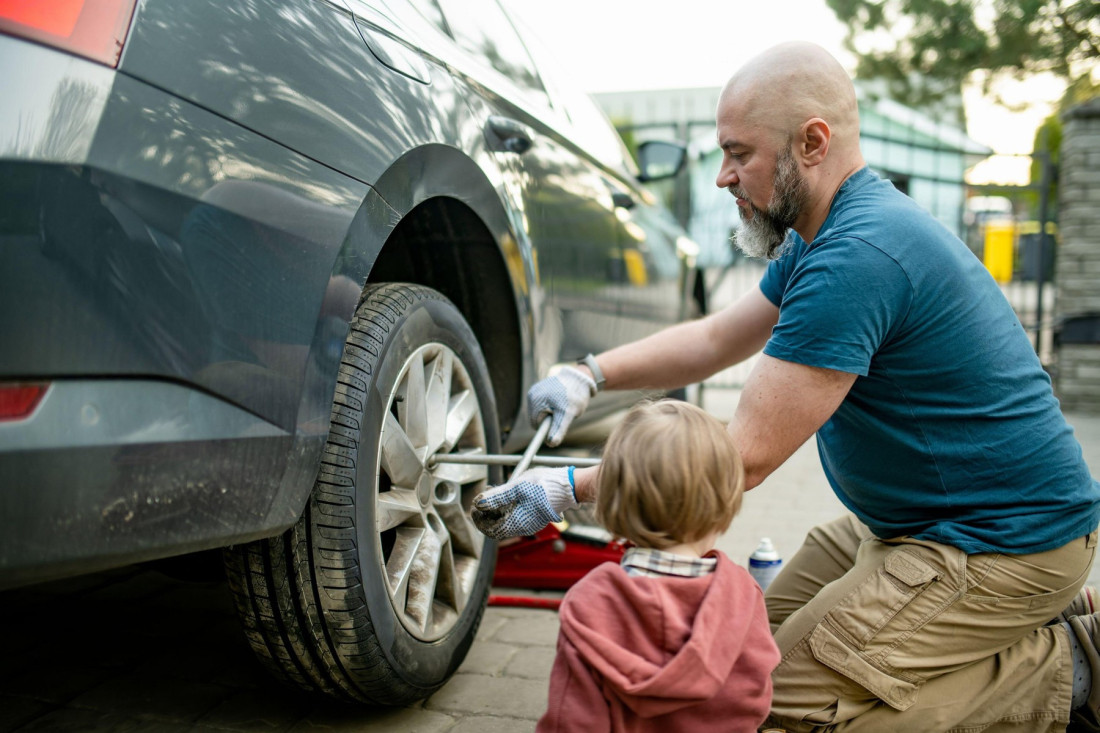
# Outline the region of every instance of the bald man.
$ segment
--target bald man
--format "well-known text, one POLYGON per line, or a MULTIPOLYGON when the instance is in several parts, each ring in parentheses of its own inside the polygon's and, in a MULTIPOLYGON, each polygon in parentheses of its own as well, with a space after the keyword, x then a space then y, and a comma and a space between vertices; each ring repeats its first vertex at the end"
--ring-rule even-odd
MULTIPOLYGON (((720 312, 583 360, 534 385, 527 396, 531 418, 553 415, 551 444, 557 442, 599 389, 672 388, 698 381, 763 349, 728 427, 746 466, 748 488, 756 487, 815 432, 824 471, 838 497, 854 514, 815 529, 767 592, 769 619, 783 658, 774 674, 773 725, 792 731, 1062 731, 1073 713, 1083 730, 1099 730, 1100 673, 1094 591, 1084 586, 1093 561, 1100 517, 1100 484, 1092 478, 1026 334, 993 279, 961 241, 866 166, 860 151, 858 105, 851 81, 835 59, 815 44, 795 43, 774 47, 745 65, 724 87, 717 110, 717 136, 724 157, 716 184, 733 194, 743 223, 735 241, 747 254, 771 260, 759 286, 720 312), (1090 663, 1096 663, 1098 692, 1092 693, 1090 663)), ((473 518, 484 533, 498 538, 532 534, 576 502, 593 500, 595 469, 535 469, 476 497, 473 518)))

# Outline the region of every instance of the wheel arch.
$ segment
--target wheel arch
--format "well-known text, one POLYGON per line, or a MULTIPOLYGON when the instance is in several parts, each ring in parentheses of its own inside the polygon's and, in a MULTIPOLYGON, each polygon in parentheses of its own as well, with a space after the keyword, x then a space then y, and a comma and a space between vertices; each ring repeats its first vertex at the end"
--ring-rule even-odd
POLYGON ((521 330, 508 270, 493 237, 475 211, 454 198, 441 196, 422 201, 401 220, 381 251, 366 283, 407 282, 427 286, 441 293, 454 303, 472 328, 489 366, 502 429, 507 429, 518 410, 523 367, 521 330))
POLYGON ((536 275, 531 255, 522 253, 525 243, 517 242, 501 199, 483 170, 460 149, 432 143, 410 151, 394 162, 369 190, 354 217, 332 268, 311 350, 311 358, 297 418, 300 460, 284 475, 282 495, 289 501, 277 514, 293 522, 304 509, 320 459, 334 391, 344 335, 367 286, 384 282, 404 282, 430 287, 451 300, 472 328, 489 367, 502 435, 507 435, 520 411, 524 375, 532 372, 533 324, 529 295, 536 275))
POLYGON ((363 286, 385 282, 408 282, 434 288, 452 301, 473 329, 488 363, 502 429, 507 431, 519 410, 525 364, 523 355, 531 352, 531 309, 527 302, 534 273, 509 225, 509 219, 497 191, 478 164, 459 149, 442 145, 428 145, 404 155, 378 180, 372 192, 385 202, 392 215, 382 246, 374 258, 363 286))

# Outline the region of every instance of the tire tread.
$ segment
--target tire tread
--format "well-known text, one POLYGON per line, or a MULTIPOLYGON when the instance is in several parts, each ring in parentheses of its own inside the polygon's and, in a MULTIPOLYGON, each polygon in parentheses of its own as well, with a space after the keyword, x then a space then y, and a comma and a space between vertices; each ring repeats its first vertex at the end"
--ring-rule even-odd
MULTIPOLYGON (((280 681, 308 691, 319 692, 347 701, 386 705, 407 704, 433 693, 443 682, 428 689, 409 684, 392 668, 383 651, 369 614, 364 589, 359 579, 363 576, 356 536, 356 461, 370 381, 389 335, 414 305, 425 300, 443 298, 436 292, 418 285, 390 283, 368 287, 353 319, 338 370, 329 431, 311 496, 300 520, 282 536, 231 547, 224 552, 226 573, 246 638, 265 667, 280 681)), ((471 639, 483 615, 486 598, 475 598, 478 609, 470 633, 471 639)))

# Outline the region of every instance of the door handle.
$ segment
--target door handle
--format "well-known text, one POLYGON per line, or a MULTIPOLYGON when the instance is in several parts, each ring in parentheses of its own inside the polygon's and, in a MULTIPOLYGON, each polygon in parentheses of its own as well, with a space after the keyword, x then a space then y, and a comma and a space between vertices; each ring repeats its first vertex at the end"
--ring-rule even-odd
POLYGON ((617 183, 606 177, 601 176, 603 183, 611 194, 613 207, 628 210, 634 208, 636 204, 636 200, 632 194, 625 190, 617 183))
POLYGON ((631 209, 636 205, 636 201, 632 195, 624 191, 612 190, 612 200, 613 204, 616 208, 631 209))
POLYGON ((489 116, 487 123, 487 137, 491 149, 497 152, 509 152, 517 154, 523 154, 533 146, 533 140, 530 130, 523 124, 516 120, 500 116, 489 116))

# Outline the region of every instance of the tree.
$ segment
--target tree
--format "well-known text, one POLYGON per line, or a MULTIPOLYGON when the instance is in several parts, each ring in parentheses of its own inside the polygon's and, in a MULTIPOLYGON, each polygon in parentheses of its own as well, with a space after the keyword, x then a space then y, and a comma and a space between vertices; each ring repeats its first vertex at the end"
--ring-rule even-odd
MULTIPOLYGON (((1030 174, 1030 183, 1034 186, 1038 186, 1042 180, 1041 158, 1048 155, 1050 162, 1056 169, 1060 163, 1060 151, 1062 139, 1062 116, 1076 105, 1100 95, 1100 84, 1092 82, 1086 75, 1079 78, 1069 85, 1058 105, 1058 109, 1042 123, 1035 133, 1033 145, 1033 158, 1030 174)), ((1050 190, 1050 201, 1056 205, 1058 200, 1057 177, 1053 178, 1050 190)))
POLYGON ((1100 3, 1095 0, 825 0, 847 30, 845 45, 859 57, 857 74, 862 78, 883 80, 889 96, 911 106, 925 106, 959 93, 972 71, 988 70, 982 81, 987 92, 998 75, 1009 74, 1018 79, 1048 71, 1070 83, 1087 78, 1100 60, 1100 3))

